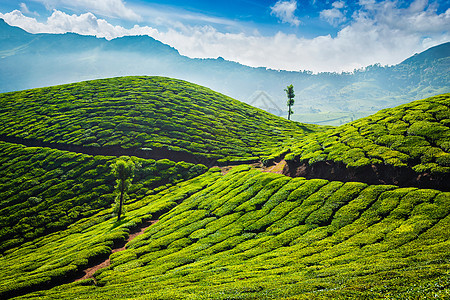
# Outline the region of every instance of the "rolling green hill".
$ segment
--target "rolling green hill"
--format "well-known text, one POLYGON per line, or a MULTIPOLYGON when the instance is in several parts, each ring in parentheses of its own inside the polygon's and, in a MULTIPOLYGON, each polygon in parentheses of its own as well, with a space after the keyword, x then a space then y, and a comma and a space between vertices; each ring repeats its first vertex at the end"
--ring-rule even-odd
POLYGON ((450 220, 449 163, 450 94, 412 102, 336 128, 312 126, 284 120, 205 88, 182 81, 159 77, 123 77, 10 93, 0 95, 0 298, 33 299, 283 299, 425 299, 450 297, 449 262, 450 220), (120 155, 127 155, 138 167, 125 205, 127 213, 119 223, 112 213, 115 180, 111 167, 120 155), (264 172, 242 163, 260 161, 269 166, 283 158, 287 159, 284 175, 264 172), (231 169, 208 168, 191 162, 232 165, 231 169), (135 235, 148 226, 141 235, 135 235))
POLYGON ((0 287, 3 296, 11 292, 30 291, 39 285, 64 279, 89 263, 89 257, 107 255, 114 243, 114 239, 124 239, 130 228, 164 207, 173 207, 143 234, 127 244, 127 249, 111 255, 111 265, 96 272, 95 279, 88 279, 26 295, 21 299, 93 299, 129 298, 164 299, 260 299, 294 297, 289 299, 371 298, 404 298, 431 297, 445 298, 449 296, 448 262, 450 194, 434 190, 354 183, 331 182, 324 180, 308 180, 261 172, 242 165, 224 176, 213 170, 201 176, 129 205, 127 217, 121 224, 115 224, 108 214, 102 212, 91 218, 80 221, 66 230, 29 243, 14 251, 10 251, 0 258, 0 271, 4 275, 0 287))
POLYGON ((200 86, 178 80, 159 77, 121 77, 18 92, 0 94, 0 134, 3 139, 14 138, 10 141, 24 143, 39 142, 33 145, 44 145, 54 147, 66 146, 68 150, 83 151, 82 147, 95 153, 124 154, 123 149, 127 149, 129 153, 151 158, 155 156, 180 160, 205 163, 213 165, 218 162, 239 161, 254 162, 281 145, 312 131, 321 130, 318 126, 290 122, 200 86))
POLYGON ((450 94, 443 94, 438 96, 416 101, 390 109, 386 109, 372 115, 313 136, 307 136, 291 147, 286 159, 289 165, 288 173, 292 175, 331 179, 361 181, 372 183, 386 183, 407 186, 418 186, 439 188, 450 191, 450 94))

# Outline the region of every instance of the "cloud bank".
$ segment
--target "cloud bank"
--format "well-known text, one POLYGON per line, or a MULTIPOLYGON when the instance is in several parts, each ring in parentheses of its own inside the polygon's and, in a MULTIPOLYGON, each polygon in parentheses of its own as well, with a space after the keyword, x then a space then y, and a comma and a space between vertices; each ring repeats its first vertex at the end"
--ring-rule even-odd
MULTIPOLYGON (((175 48, 183 55, 199 58, 214 58, 221 56, 228 60, 236 61, 249 66, 298 71, 299 70, 310 70, 315 72, 332 71, 349 71, 375 63, 388 64, 395 64, 416 53, 438 44, 450 41, 450 9, 438 15, 436 5, 423 0, 416 0, 405 8, 400 8, 397 2, 388 0, 377 3, 369 0, 360 0, 360 10, 354 12, 350 21, 343 25, 336 36, 327 35, 308 39, 280 32, 272 36, 263 36, 259 34, 224 33, 211 26, 179 26, 163 31, 147 26, 135 26, 129 29, 119 26, 115 26, 91 13, 69 15, 55 9, 46 22, 42 23, 33 18, 25 16, 21 11, 15 11, 0 15, 10 25, 18 26, 32 33, 46 32, 51 33, 73 32, 86 35, 93 35, 110 39, 127 35, 148 35, 175 48)), ((331 9, 341 10, 345 9, 344 2, 338 1, 333 4, 331 9)))

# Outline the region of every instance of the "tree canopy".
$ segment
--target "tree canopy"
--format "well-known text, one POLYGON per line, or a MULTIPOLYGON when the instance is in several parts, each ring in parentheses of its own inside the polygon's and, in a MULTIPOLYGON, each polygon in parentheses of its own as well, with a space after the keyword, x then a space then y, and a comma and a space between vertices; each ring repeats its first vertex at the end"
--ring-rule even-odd
POLYGON ((293 112, 291 108, 294 104, 294 99, 295 97, 294 88, 292 84, 288 86, 287 87, 285 90, 286 93, 288 98, 287 104, 288 108, 288 120, 290 120, 290 117, 293 112))
POLYGON ((117 221, 120 221, 122 213, 124 213, 123 208, 123 202, 127 196, 127 192, 130 186, 131 186, 131 182, 134 176, 135 165, 133 161, 128 157, 120 157, 112 166, 113 172, 116 178, 116 192, 117 194, 114 208, 114 212, 118 217, 117 221))

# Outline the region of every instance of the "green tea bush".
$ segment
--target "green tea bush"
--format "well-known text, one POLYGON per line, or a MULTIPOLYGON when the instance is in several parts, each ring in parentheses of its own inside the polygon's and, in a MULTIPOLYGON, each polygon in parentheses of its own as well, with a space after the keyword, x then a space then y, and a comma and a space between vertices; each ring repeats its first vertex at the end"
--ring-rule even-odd
MULTIPOLYGON (((216 170, 138 200, 128 207, 127 222, 113 229, 112 219, 95 217, 89 218, 55 237, 44 237, 43 241, 36 240, 0 258, 0 271, 6 275, 0 282, 4 292, 11 291, 14 271, 22 275, 25 269, 34 270, 45 264, 36 274, 43 275, 50 271, 48 282, 52 282, 52 266, 62 276, 67 276, 73 271, 62 269, 70 265, 82 266, 89 260, 88 249, 108 249, 113 243, 115 235, 127 234, 129 228, 142 221, 143 216, 156 213, 163 203, 177 203, 142 235, 127 244, 125 250, 111 255, 112 265, 95 273, 96 285, 85 283, 63 285, 47 291, 41 291, 25 296, 47 298, 95 297, 102 298, 173 297, 211 297, 220 299, 253 297, 258 298, 314 297, 331 298, 359 297, 384 298, 387 290, 404 296, 407 288, 410 296, 418 297, 417 278, 432 283, 445 277, 450 220, 449 215, 450 194, 437 191, 389 186, 369 186, 365 184, 284 178, 242 167, 223 176, 216 170), (234 194, 226 200, 235 201, 238 207, 247 203, 245 210, 229 211, 220 216, 213 213, 217 207, 211 202, 218 201, 223 204, 218 194, 223 196, 234 194), (249 179, 254 185, 271 178, 246 200, 232 190, 241 188, 249 179), (263 205, 252 205, 254 199, 263 195, 268 198, 263 205), (79 240, 90 248, 79 249, 79 240), (200 208, 199 204, 208 198, 210 202, 200 208), (99 232, 112 231, 100 239, 99 232), (141 202, 147 205, 136 205, 141 202)), ((30 273, 30 286, 36 286, 30 273)), ((432 294, 442 289, 433 287, 432 294)))
POLYGON ((398 168, 410 168, 418 173, 432 172, 438 174, 448 173, 450 170, 442 169, 448 167, 447 158, 449 154, 450 145, 449 141, 450 135, 448 112, 450 93, 416 101, 393 108, 381 111, 373 115, 327 131, 298 139, 289 149, 293 152, 286 156, 286 160, 305 162, 312 164, 325 160, 342 163, 348 167, 359 168, 372 165, 386 165, 398 168))
MULTIPOLYGON (((113 200, 114 177, 109 166, 115 159, 111 157, 76 154, 69 152, 36 147, 30 148, 15 144, 0 142, 1 160, 9 162, 0 171, 4 180, 0 194, 0 224, 2 228, 0 232, 0 252, 15 246, 26 240, 30 240, 66 227, 79 219, 93 215, 100 209, 109 208, 113 200)), ((158 161, 133 158, 140 166, 136 172, 135 187, 129 191, 135 196, 130 202, 143 197, 147 190, 182 179, 189 179, 206 171, 206 167, 189 163, 177 164, 167 161, 158 161), (176 166, 176 168, 161 174, 154 166, 176 166), (140 182, 146 182, 157 177, 154 175, 159 175, 159 179, 148 184, 144 187, 140 182)))
POLYGON ((161 77, 123 77, 91 81, 25 91, 0 94, 0 134, 55 143, 100 148, 107 146, 119 146, 123 148, 167 150, 183 152, 207 157, 211 155, 223 163, 235 161, 257 161, 262 157, 278 151, 280 147, 294 137, 299 137, 311 132, 323 130, 317 126, 290 122, 203 87, 180 80, 161 77))

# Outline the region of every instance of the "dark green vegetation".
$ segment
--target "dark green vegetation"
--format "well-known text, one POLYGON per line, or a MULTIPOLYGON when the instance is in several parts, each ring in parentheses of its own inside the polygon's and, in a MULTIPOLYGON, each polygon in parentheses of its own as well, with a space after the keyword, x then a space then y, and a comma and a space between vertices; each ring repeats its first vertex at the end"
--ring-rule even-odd
POLYGON ((274 299, 414 299, 449 298, 450 193, 445 191, 449 174, 449 94, 410 103, 337 128, 310 126, 284 120, 202 87, 177 80, 159 77, 125 77, 10 93, 0 95, 0 139, 63 148, 70 151, 0 142, 0 298, 41 299, 274 299), (285 156, 292 176, 307 170, 308 179, 261 172, 246 165, 233 167, 226 176, 218 169, 183 161, 205 159, 233 164, 261 160, 268 165, 285 156), (127 153, 136 169, 124 203, 126 213, 119 222, 113 213, 115 177, 114 170, 127 153), (404 187, 364 183, 374 168, 393 182, 403 173, 426 179, 432 189, 412 187, 410 181, 403 182, 404 187), (162 156, 177 153, 180 162, 139 158, 131 154, 155 153, 162 156), (87 268, 95 266, 109 258, 111 264, 96 271, 93 276, 82 280, 87 268), (159 220, 117 252, 132 235, 155 220, 159 220), (339 174, 339 181, 314 178, 324 174, 339 174))
POLYGON ((30 34, 19 28, 9 26, 0 18, 0 92, 14 91, 93 79, 129 75, 158 75, 188 80, 207 87, 242 101, 278 114, 283 117, 287 116, 284 88, 291 83, 295 86, 297 101, 292 109, 296 112, 291 118, 295 121, 333 125, 338 125, 355 120, 361 116, 367 116, 387 107, 393 107, 410 101, 450 92, 450 43, 446 43, 427 50, 393 66, 383 66, 376 64, 354 72, 344 73, 322 73, 314 74, 309 71, 292 72, 249 67, 222 59, 192 59, 181 55, 174 49, 147 36, 123 37, 109 41, 91 36, 82 36, 75 34, 30 34), (254 93, 261 90, 270 95, 269 108, 258 97, 253 98, 254 93), (317 112, 321 112, 321 118, 317 119, 317 112))
POLYGON ((10 93, 0 94, 0 135, 31 141, 92 148, 117 147, 145 152, 151 155, 152 151, 181 153, 179 160, 190 160, 194 162, 196 157, 208 158, 212 164, 216 162, 241 161, 253 162, 283 144, 312 131, 318 130, 317 126, 292 123, 203 87, 178 80, 159 77, 121 77, 10 93))
MULTIPOLYGON (((319 173, 326 164, 329 171, 331 165, 341 169, 352 170, 359 176, 379 176, 378 180, 385 180, 394 183, 404 185, 417 185, 422 183, 427 186, 438 186, 450 191, 450 93, 413 102, 390 109, 383 110, 373 115, 304 139, 291 148, 292 152, 286 158, 294 175, 296 168, 309 167, 305 172, 311 172, 306 176, 318 176, 314 172, 319 173), (379 172, 377 174, 361 174, 365 172, 379 172), (316 166, 315 170, 311 170, 311 166, 316 166), (398 172, 395 174, 386 174, 389 172, 398 172), (384 168, 387 172, 378 171, 384 168)), ((338 172, 328 176, 340 176, 338 172)), ((357 180, 357 178, 346 178, 352 180, 357 180)), ((298 175, 302 175, 301 170, 298 175)))
MULTIPOLYGON (((116 161, 116 157, 92 156, 46 148, 32 147, 0 142, 0 253, 10 248, 17 247, 25 242, 63 229, 79 220, 110 208, 115 199, 114 190, 115 179, 110 165, 116 161)), ((148 160, 132 158, 139 165, 133 184, 128 192, 131 202, 141 199, 147 194, 153 193, 152 189, 162 186, 172 184, 200 174, 206 171, 206 167, 183 162, 177 163, 166 160, 148 160)))
POLYGON ((295 95, 293 86, 291 83, 285 90, 288 99, 287 103, 288 109, 288 120, 290 120, 291 114, 293 114, 294 113, 291 108, 294 105, 295 101, 294 99, 295 95))
POLYGON ((121 221, 121 217, 125 212, 123 208, 125 200, 129 198, 127 193, 130 186, 133 178, 134 178, 135 164, 131 159, 123 157, 119 159, 111 166, 116 179, 116 194, 115 204, 113 210, 116 215, 117 213, 117 221, 121 221))
POLYGON ((261 172, 245 166, 236 168, 225 176, 213 170, 202 176, 129 205, 127 217, 121 225, 114 227, 114 221, 103 213, 72 226, 67 230, 27 245, 0 258, 3 277, 2 291, 23 288, 35 280, 49 279, 55 274, 61 276, 78 268, 88 252, 108 252, 112 244, 113 235, 124 236, 130 227, 157 212, 160 207, 173 207, 143 234, 126 245, 128 249, 111 255, 111 265, 95 273, 96 283, 89 279, 26 295, 23 299, 44 298, 88 298, 103 299, 143 297, 147 299, 262 299, 291 297, 303 299, 350 297, 389 298, 448 297, 450 282, 448 278, 449 251, 450 194, 437 191, 389 186, 371 186, 361 183, 330 182, 325 180, 308 180, 261 172), (48 259, 52 250, 60 256, 48 259), (81 245, 91 245, 87 249, 81 245))

